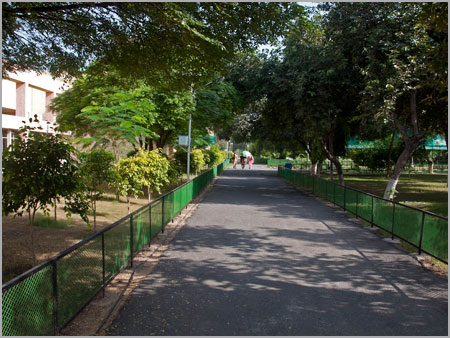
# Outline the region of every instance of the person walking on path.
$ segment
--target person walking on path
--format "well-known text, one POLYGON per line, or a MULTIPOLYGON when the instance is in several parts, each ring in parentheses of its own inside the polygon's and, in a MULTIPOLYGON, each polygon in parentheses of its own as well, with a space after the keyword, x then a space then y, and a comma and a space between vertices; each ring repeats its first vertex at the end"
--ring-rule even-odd
POLYGON ((245 156, 241 155, 240 160, 241 166, 242 164, 242 169, 245 169, 245 158, 246 160, 245 156))
POLYGON ((252 167, 254 159, 252 155, 250 155, 250 157, 249 155, 247 159, 248 163, 249 169, 252 169, 252 167))
POLYGON ((234 153, 233 158, 233 168, 236 169, 237 164, 238 160, 238 156, 237 153, 234 153))

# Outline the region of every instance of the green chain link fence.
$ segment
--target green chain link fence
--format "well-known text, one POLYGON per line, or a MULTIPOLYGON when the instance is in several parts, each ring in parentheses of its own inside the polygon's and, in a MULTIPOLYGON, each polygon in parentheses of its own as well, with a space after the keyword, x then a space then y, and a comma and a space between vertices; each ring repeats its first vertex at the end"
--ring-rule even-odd
POLYGON ((107 283, 125 267, 133 264, 133 256, 146 245, 150 245, 150 241, 196 196, 219 174, 227 167, 230 161, 226 159, 223 163, 164 195, 158 199, 103 229, 64 251, 48 261, 39 265, 10 281, 2 286, 2 335, 28 336, 33 335, 55 335, 77 315, 103 288, 107 283))
POLYGON ((416 247, 419 253, 424 252, 448 264, 448 219, 430 212, 404 205, 400 203, 388 200, 325 180, 318 177, 287 169, 278 166, 278 175, 324 199, 330 201, 369 223, 378 227, 399 238, 416 247))

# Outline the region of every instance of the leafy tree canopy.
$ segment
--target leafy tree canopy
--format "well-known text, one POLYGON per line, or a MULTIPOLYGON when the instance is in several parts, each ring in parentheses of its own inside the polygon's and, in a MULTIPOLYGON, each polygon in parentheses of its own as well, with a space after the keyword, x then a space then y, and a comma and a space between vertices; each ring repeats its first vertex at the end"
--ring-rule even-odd
POLYGON ((193 136, 205 136, 208 129, 219 129, 228 125, 234 110, 239 106, 239 98, 233 86, 220 78, 208 85, 195 90, 178 91, 152 87, 147 85, 142 81, 128 81, 124 79, 113 69, 100 76, 92 73, 89 68, 87 74, 73 82, 73 87, 55 98, 51 107, 55 111, 59 111, 57 120, 62 131, 72 131, 78 141, 87 144, 95 143, 100 144, 123 141, 133 144, 136 148, 143 147, 147 149, 161 148, 176 141, 177 135, 187 135, 189 116, 192 112, 192 120, 193 136))
POLYGON ((100 73, 104 64, 114 65, 124 77, 144 78, 152 84, 176 83, 187 86, 209 76, 212 71, 222 69, 238 50, 252 49, 261 44, 273 41, 284 32, 287 23, 298 15, 302 15, 302 7, 294 3, 277 3, 265 2, 253 3, 195 2, 147 2, 143 3, 123 2, 69 2, 65 3, 29 2, 2 2, 3 76, 6 72, 26 70, 48 71, 55 76, 77 77, 94 60, 104 60, 96 66, 100 73))

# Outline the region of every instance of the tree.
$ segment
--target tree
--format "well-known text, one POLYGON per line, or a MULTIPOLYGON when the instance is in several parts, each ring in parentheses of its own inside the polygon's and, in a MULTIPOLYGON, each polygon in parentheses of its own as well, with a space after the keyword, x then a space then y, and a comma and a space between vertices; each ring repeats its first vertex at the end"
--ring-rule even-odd
POLYGON ((273 41, 282 34, 288 21, 302 13, 302 8, 294 3, 230 3, 198 2, 186 3, 164 2, 133 3, 109 2, 36 3, 4 2, 2 6, 3 75, 7 72, 24 70, 49 71, 55 76, 78 77, 93 60, 102 60, 97 69, 100 74, 105 64, 114 65, 123 76, 144 77, 149 84, 175 84, 187 88, 192 84, 209 77, 212 72, 220 71, 238 50, 255 49, 258 45, 273 41))
POLYGON ((368 3, 348 4, 340 3, 329 5, 328 22, 329 31, 334 40, 347 41, 346 53, 353 55, 352 59, 364 76, 365 88, 361 91, 362 99, 360 109, 368 119, 387 119, 394 123, 404 142, 405 148, 397 159, 393 172, 386 187, 384 197, 392 198, 400 176, 405 165, 417 148, 432 131, 436 129, 436 121, 446 130, 446 117, 432 118, 438 115, 446 116, 447 94, 442 83, 443 76, 447 78, 447 66, 442 67, 444 61, 441 52, 437 68, 433 63, 436 59, 430 55, 430 51, 441 51, 442 40, 432 38, 426 29, 432 26, 433 20, 426 20, 427 14, 434 11, 425 11, 422 3, 368 3), (444 74, 437 74, 436 69, 445 69, 444 74))
POLYGON ((130 213, 130 197, 138 198, 139 196, 143 194, 143 189, 146 182, 145 178, 146 172, 145 173, 146 160, 142 157, 131 156, 131 157, 120 159, 119 163, 115 164, 114 166, 116 174, 115 177, 115 181, 113 184, 117 189, 120 195, 126 197, 127 201, 128 209, 128 213, 130 213))
POLYGON ((112 144, 114 149, 118 149, 120 143, 126 142, 132 144, 136 150, 142 147, 150 150, 163 147, 168 144, 173 144, 177 136, 183 133, 187 133, 189 114, 192 114, 192 137, 202 137, 207 134, 207 130, 222 128, 228 125, 230 117, 236 108, 236 92, 231 84, 219 79, 214 82, 195 91, 195 95, 190 91, 178 91, 163 89, 158 89, 146 85, 141 81, 130 81, 122 78, 113 70, 101 76, 90 73, 91 67, 87 74, 74 82, 73 88, 63 93, 53 100, 52 110, 60 112, 57 118, 61 130, 65 131, 72 130, 77 141, 88 145, 94 143, 98 145, 112 144))
POLYGON ((150 204, 151 198, 151 191, 160 193, 162 188, 165 184, 169 183, 169 162, 167 158, 161 153, 161 149, 156 149, 151 151, 140 149, 135 157, 142 159, 144 174, 144 184, 147 188, 148 196, 148 201, 150 204))
MULTIPOLYGON (((71 212, 78 212, 83 219, 87 222, 87 212, 86 205, 80 197, 80 180, 79 171, 73 147, 66 142, 60 134, 41 133, 35 127, 25 126, 19 129, 18 137, 14 142, 13 147, 3 152, 3 170, 2 183, 3 187, 2 204, 2 211, 4 215, 13 214, 22 216, 24 212, 28 213, 28 221, 30 233, 31 250, 34 264, 36 261, 34 243, 33 227, 36 211, 41 210, 46 214, 50 212, 49 205, 63 197, 67 201, 64 209, 69 216, 71 212)), ((30 122, 37 122, 36 115, 34 120, 30 118, 30 122)))
POLYGON ((256 102, 262 103, 259 120, 263 127, 257 137, 269 139, 278 144, 282 144, 287 150, 296 151, 302 149, 308 152, 313 163, 311 172, 315 174, 317 165, 325 156, 337 167, 339 183, 343 185, 343 175, 338 156, 344 154, 346 140, 350 137, 353 126, 352 120, 357 112, 358 90, 362 82, 338 47, 326 38, 320 20, 306 21, 300 18, 291 28, 284 42, 285 47, 282 52, 275 52, 271 56, 257 60, 253 57, 246 58, 237 65, 238 70, 234 72, 235 87, 242 91, 247 107, 256 102))
POLYGON ((112 183, 114 180, 114 172, 113 170, 114 154, 103 149, 95 149, 90 151, 81 153, 79 156, 81 164, 81 174, 83 182, 84 182, 91 210, 93 211, 94 223, 94 231, 96 231, 96 202, 103 196, 104 192, 102 188, 103 185, 112 183))

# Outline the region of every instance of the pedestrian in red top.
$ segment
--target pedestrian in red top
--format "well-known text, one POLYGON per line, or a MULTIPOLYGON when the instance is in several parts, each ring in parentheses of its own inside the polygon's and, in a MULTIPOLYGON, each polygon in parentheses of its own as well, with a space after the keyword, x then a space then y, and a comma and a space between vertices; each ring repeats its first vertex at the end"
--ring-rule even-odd
POLYGON ((251 155, 247 157, 248 165, 249 165, 249 169, 252 169, 252 166, 254 159, 252 155, 251 155))

